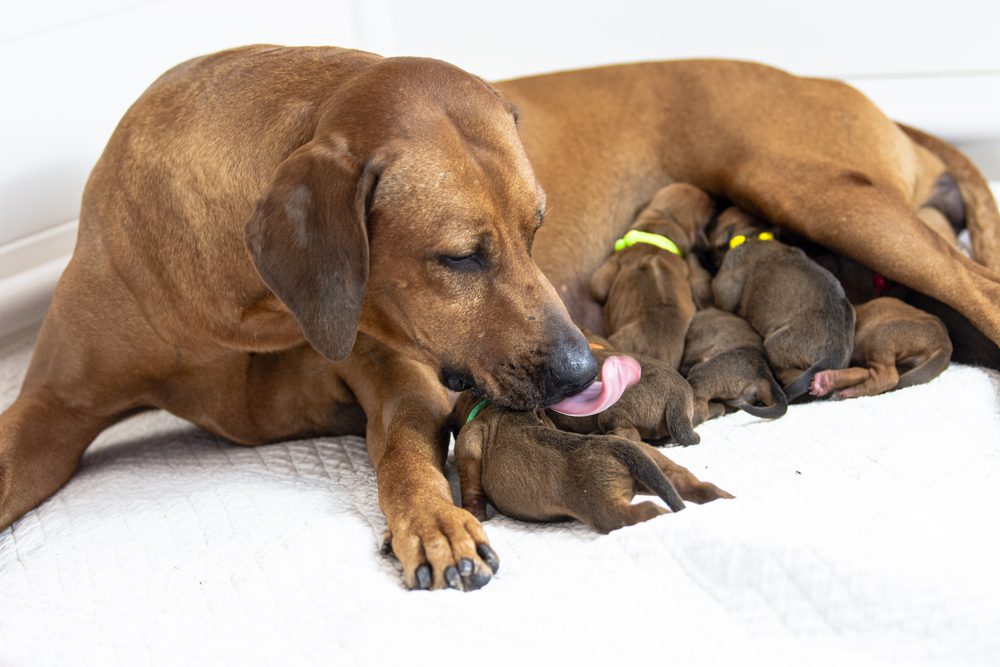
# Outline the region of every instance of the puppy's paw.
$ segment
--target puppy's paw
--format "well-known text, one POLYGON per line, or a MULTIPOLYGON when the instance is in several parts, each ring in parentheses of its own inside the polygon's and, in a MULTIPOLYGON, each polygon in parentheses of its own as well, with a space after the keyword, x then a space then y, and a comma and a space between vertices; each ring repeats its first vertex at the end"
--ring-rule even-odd
POLYGON ((822 397, 828 395, 835 387, 835 374, 831 371, 819 371, 813 377, 809 389, 809 393, 815 397, 822 397))
POLYGON ((479 521, 466 510, 445 503, 432 508, 416 508, 389 527, 391 549, 402 565, 405 585, 412 590, 444 589, 475 590, 487 584, 499 568, 499 559, 491 547, 479 521))

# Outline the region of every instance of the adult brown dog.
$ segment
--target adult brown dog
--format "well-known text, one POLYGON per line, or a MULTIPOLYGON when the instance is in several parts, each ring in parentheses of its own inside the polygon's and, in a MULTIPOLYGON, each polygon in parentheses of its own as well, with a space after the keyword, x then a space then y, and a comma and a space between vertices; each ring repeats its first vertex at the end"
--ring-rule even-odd
POLYGON ((500 402, 519 408, 550 403, 596 375, 596 366, 555 295, 559 293, 576 322, 601 331, 600 307, 589 297, 589 278, 651 194, 672 181, 686 181, 817 241, 956 308, 996 343, 1000 338, 1000 225, 994 204, 976 171, 930 139, 912 139, 856 91, 836 82, 797 78, 754 63, 698 61, 628 65, 511 81, 498 88, 522 110, 520 137, 508 106, 480 81, 446 64, 333 49, 249 47, 189 61, 163 75, 127 113, 87 183, 75 256, 60 281, 19 398, 0 418, 0 526, 8 525, 66 483, 89 442, 107 426, 141 406, 160 406, 238 442, 253 444, 313 433, 366 433, 378 480, 379 498, 408 585, 442 587, 452 566, 488 575, 492 555, 478 521, 453 505, 443 472, 448 397, 439 379, 458 389, 473 382, 500 402), (939 242, 914 213, 946 166, 960 183, 979 266, 939 242), (540 182, 549 194, 550 220, 530 242, 545 207, 540 182))
POLYGON ((44 323, 21 394, 0 419, 0 526, 6 526, 68 481, 86 447, 100 431, 137 407, 159 406, 236 442, 251 445, 319 433, 365 433, 392 544, 410 587, 443 587, 465 574, 463 585, 482 584, 496 568, 496 558, 477 520, 454 504, 442 470, 449 440, 444 423, 451 409, 447 392, 475 385, 506 406, 524 409, 550 404, 590 384, 598 365, 554 290, 530 257, 532 239, 545 210, 544 195, 520 143, 511 109, 486 83, 446 63, 421 59, 389 59, 350 50, 250 47, 189 61, 164 74, 124 116, 88 181, 81 213, 79 243, 44 323))

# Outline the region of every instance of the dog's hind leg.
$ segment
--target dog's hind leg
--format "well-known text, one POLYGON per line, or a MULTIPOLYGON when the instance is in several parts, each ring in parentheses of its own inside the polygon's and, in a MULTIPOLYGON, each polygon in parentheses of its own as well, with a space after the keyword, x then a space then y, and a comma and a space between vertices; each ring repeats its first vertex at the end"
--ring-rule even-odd
POLYGON ((711 483, 700 480, 687 469, 673 462, 654 447, 645 443, 640 443, 644 451, 658 466, 684 500, 700 504, 722 498, 734 498, 731 494, 711 483))
POLYGON ((887 183, 878 183, 876 177, 849 170, 841 172, 825 167, 817 173, 804 173, 797 179, 758 180, 751 175, 746 183, 735 185, 734 199, 762 213, 765 217, 814 241, 858 261, 884 276, 954 307, 996 344, 1000 344, 1000 275, 968 259, 920 220, 904 192, 887 183))
POLYGON ((136 369, 126 366, 133 345, 139 344, 142 333, 128 328, 128 310, 116 295, 93 284, 85 285, 74 280, 71 264, 59 286, 40 333, 28 372, 18 398, 0 417, 0 529, 5 528, 53 494, 71 478, 85 449, 100 432, 129 412, 144 405, 136 369), (113 316, 106 309, 112 303, 115 309, 113 316))

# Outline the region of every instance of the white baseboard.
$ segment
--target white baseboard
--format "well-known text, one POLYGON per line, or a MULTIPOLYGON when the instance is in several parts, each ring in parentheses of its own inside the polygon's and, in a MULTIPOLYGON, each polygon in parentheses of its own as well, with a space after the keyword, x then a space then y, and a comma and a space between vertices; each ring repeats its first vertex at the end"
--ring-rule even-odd
POLYGON ((0 338, 40 321, 49 305, 56 283, 69 260, 76 239, 77 221, 73 220, 7 244, 0 246, 0 338))

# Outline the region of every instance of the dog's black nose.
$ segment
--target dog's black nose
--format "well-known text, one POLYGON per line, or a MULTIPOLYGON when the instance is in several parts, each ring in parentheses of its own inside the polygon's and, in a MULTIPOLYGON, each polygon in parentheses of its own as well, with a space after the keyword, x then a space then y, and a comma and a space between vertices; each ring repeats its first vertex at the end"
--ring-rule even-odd
POLYGON ((585 338, 579 334, 556 347, 549 360, 549 371, 547 381, 547 393, 552 402, 557 402, 568 396, 574 395, 588 386, 596 379, 599 367, 585 338))

